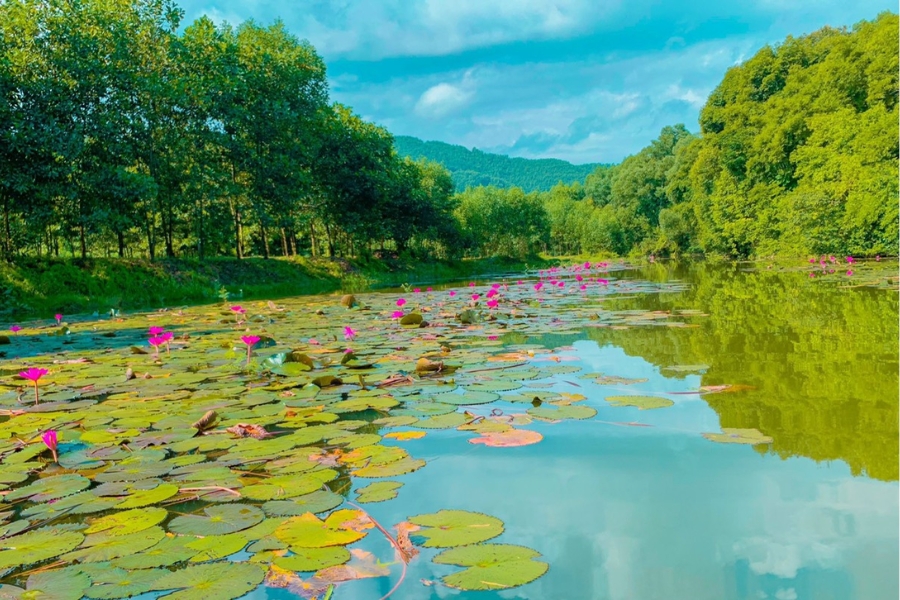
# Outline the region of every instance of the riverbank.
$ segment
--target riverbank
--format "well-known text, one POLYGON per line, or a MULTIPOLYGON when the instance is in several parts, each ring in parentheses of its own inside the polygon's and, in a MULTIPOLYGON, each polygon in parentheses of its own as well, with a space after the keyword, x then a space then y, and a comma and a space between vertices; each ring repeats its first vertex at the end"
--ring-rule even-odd
POLYGON ((369 288, 392 287, 523 270, 557 264, 553 259, 533 258, 526 261, 503 258, 427 262, 371 261, 365 263, 339 259, 310 258, 274 259, 249 258, 242 260, 219 258, 201 261, 186 259, 155 260, 85 259, 23 259, 11 264, 0 263, 0 321, 34 318, 48 318, 57 313, 107 312, 111 309, 137 310, 208 302, 224 299, 274 298, 292 295, 322 293, 337 291, 358 292, 369 288))

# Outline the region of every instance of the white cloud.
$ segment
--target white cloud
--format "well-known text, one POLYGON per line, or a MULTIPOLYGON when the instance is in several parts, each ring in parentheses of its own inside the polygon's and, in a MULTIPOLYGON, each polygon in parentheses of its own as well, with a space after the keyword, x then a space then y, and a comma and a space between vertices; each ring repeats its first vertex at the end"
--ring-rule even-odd
POLYGON ((452 113, 465 106, 473 96, 473 92, 465 90, 458 86, 447 83, 439 83, 427 89, 421 96, 415 106, 415 113, 426 118, 440 118, 452 113))

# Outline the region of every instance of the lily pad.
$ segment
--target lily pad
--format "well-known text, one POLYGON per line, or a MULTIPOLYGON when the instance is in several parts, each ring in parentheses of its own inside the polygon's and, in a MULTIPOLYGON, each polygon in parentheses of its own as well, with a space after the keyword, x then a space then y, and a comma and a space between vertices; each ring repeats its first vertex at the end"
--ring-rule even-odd
POLYGON ((142 507, 164 501, 178 493, 179 486, 172 484, 163 484, 149 490, 142 490, 134 492, 115 507, 120 509, 142 507))
POLYGON ((608 396, 605 400, 614 406, 627 406, 636 407, 643 410, 662 408, 668 407, 674 405, 674 402, 665 398, 650 396, 608 396))
POLYGON ((332 546, 342 546, 355 542, 364 537, 365 533, 346 528, 337 523, 330 525, 309 512, 302 515, 289 518, 276 529, 274 536, 292 547, 305 548, 322 548, 332 546))
POLYGON ((72 568, 67 568, 50 571, 38 572, 28 576, 25 590, 8 585, 0 585, 0 600, 32 600, 38 598, 42 600, 78 600, 83 597, 84 592, 91 584, 91 578, 86 574, 72 568))
POLYGON ((558 406, 550 404, 545 404, 525 411, 532 416, 544 419, 555 420, 574 419, 578 420, 591 418, 597 414, 596 410, 588 406, 566 405, 558 406))
POLYGON ((278 516, 297 516, 307 513, 321 513, 332 509, 343 503, 343 497, 330 491, 320 490, 315 492, 297 497, 290 500, 280 500, 267 502, 261 506, 267 515, 278 516))
POLYGON ((766 435, 755 429, 744 429, 722 428, 722 433, 703 433, 703 436, 708 440, 720 443, 731 443, 752 445, 763 444, 771 444, 774 439, 766 435))
POLYGON ((502 521, 494 517, 479 513, 460 510, 441 510, 435 513, 414 516, 407 519, 412 523, 421 527, 410 537, 414 542, 425 547, 433 547, 446 548, 480 543, 498 536, 503 532, 504 528, 502 521))
POLYGON ((90 480, 79 474, 65 474, 40 479, 27 486, 16 489, 6 495, 6 500, 10 501, 27 498, 34 502, 41 502, 58 499, 82 491, 90 486, 90 480))
POLYGON ((519 586, 532 582, 546 573, 550 566, 546 562, 533 560, 541 555, 534 550, 521 546, 502 544, 477 544, 445 550, 433 558, 433 562, 467 567, 463 571, 446 576, 441 580, 447 585, 454 588, 470 591, 495 591, 519 586))
POLYGON ((233 600, 251 591, 261 583, 265 575, 265 568, 254 563, 225 561, 208 564, 190 566, 163 576, 152 587, 156 590, 180 590, 164 597, 170 600, 233 600))
POLYGON ((474 391, 468 390, 460 394, 451 392, 451 393, 438 394, 432 397, 435 401, 446 404, 457 405, 473 405, 486 404, 497 400, 501 397, 492 391, 474 391))
POLYGON ((129 571, 119 568, 112 569, 105 569, 91 577, 94 584, 85 591, 85 597, 101 600, 107 600, 132 597, 150 591, 157 580, 169 572, 161 569, 152 569, 129 571))
POLYGON ((403 484, 398 482, 388 481, 379 481, 371 484, 362 488, 355 490, 359 495, 356 502, 365 503, 381 502, 393 499, 397 497, 397 492, 403 484))
POLYGON ((0 539, 0 570, 34 563, 59 556, 77 547, 85 538, 83 534, 75 531, 68 531, 52 528, 42 528, 11 537, 0 539))
POLYGON ((352 474, 357 477, 370 478, 393 477, 406 474, 417 470, 425 466, 426 462, 423 460, 407 457, 400 460, 385 464, 379 465, 370 465, 353 471, 352 474))
POLYGON ((140 552, 153 546, 165 538, 165 532, 160 528, 156 526, 138 532, 124 535, 111 535, 104 533, 90 535, 85 538, 81 548, 62 556, 63 560, 82 562, 99 562, 106 561, 140 552))
POLYGON ((157 507, 136 509, 115 513, 95 520, 84 532, 88 534, 104 533, 112 536, 129 534, 145 530, 158 524, 167 518, 168 514, 165 508, 157 507))
POLYGON ((349 561, 351 557, 350 553, 343 545, 319 548, 292 548, 292 556, 278 558, 273 562, 278 567, 292 571, 308 572, 343 564, 349 561))
POLYGON ((186 535, 212 536, 231 533, 246 529, 258 523, 264 519, 265 515, 260 509, 254 506, 245 504, 211 506, 204 510, 205 516, 199 515, 185 515, 177 517, 168 524, 168 528, 171 532, 186 535))

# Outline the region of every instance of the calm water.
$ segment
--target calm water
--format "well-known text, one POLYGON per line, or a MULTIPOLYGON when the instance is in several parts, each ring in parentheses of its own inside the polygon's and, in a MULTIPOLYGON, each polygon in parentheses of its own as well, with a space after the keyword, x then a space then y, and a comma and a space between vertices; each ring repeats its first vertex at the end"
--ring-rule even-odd
MULTIPOLYGON (((531 425, 545 436, 542 443, 520 448, 490 448, 468 444, 469 433, 431 430, 425 438, 402 444, 414 456, 430 460, 426 468, 398 479, 406 484, 396 500, 366 506, 373 517, 388 525, 412 515, 451 507, 489 513, 506 522, 502 543, 523 544, 539 550, 552 567, 547 575, 528 586, 497 593, 465 593, 424 583, 456 570, 431 563, 429 551, 411 565, 405 582, 393 599, 459 598, 759 600, 895 600, 898 594, 898 293, 869 288, 841 289, 838 281, 808 281, 802 273, 742 272, 739 267, 656 267, 624 276, 659 281, 681 280, 690 284, 688 291, 606 300, 607 308, 700 311, 705 315, 684 319, 698 327, 588 328, 578 335, 508 340, 541 342, 584 371, 648 380, 634 385, 598 386, 576 374, 556 376, 554 390, 582 393, 599 412, 593 420, 531 425), (700 435, 723 427, 756 428, 775 439, 771 446, 755 447, 712 443, 700 435), (648 411, 608 406, 605 396, 639 392, 665 396, 676 402, 674 407, 648 411), (755 389, 738 393, 676 394, 718 384, 743 384, 755 389), (707 365, 705 371, 689 374, 664 369, 673 365, 707 365), (635 420, 653 427, 613 425, 635 420)), ((334 598, 377 599, 394 585, 393 577, 342 584, 334 598)), ((370 534, 363 545, 387 562, 392 552, 383 538, 370 534)), ((283 590, 260 589, 248 597, 289 598, 283 590)))

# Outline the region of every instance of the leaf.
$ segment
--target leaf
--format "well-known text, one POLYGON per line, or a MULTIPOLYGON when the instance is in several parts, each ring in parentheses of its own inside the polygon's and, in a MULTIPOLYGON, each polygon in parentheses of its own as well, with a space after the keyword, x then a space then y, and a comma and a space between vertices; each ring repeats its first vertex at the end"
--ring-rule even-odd
POLYGON ((149 490, 142 490, 131 493, 125 500, 116 505, 116 509, 123 509, 141 507, 161 502, 177 494, 179 490, 179 486, 172 484, 163 484, 149 490))
POLYGON ((387 501, 397 497, 397 491, 403 484, 398 482, 386 481, 380 481, 355 490, 359 495, 356 502, 363 503, 369 503, 387 501))
POLYGON ((264 579, 265 569, 259 565, 247 562, 236 562, 226 561, 207 564, 190 566, 163 576, 152 587, 156 590, 181 590, 163 597, 171 600, 233 600, 255 589, 264 579))
POLYGON ((310 493, 319 489, 323 482, 311 475, 288 475, 273 477, 262 480, 264 482, 244 487, 241 491, 242 495, 247 498, 265 501, 290 498, 310 493))
POLYGON ((65 474, 39 479, 27 486, 14 490, 6 495, 6 500, 10 501, 27 498, 34 502, 41 502, 58 499, 81 491, 89 487, 91 483, 86 477, 76 474, 65 474))
POLYGON ((343 503, 343 498, 331 491, 320 490, 288 500, 273 501, 267 502, 261 506, 267 515, 282 516, 298 516, 308 512, 313 513, 327 512, 343 503))
POLYGON ((674 402, 665 398, 649 396, 608 396, 605 400, 614 406, 627 406, 636 407, 642 410, 661 408, 672 406, 674 402))
POLYGON ((80 600, 84 592, 91 584, 91 579, 88 575, 70 567, 50 571, 36 572, 28 577, 25 590, 6 585, 0 585, 0 600, 30 600, 39 598, 41 600, 80 600))
POLYGON ((113 536, 129 534, 145 530, 158 524, 167 518, 168 514, 165 508, 157 507, 128 510, 94 520, 84 532, 88 534, 103 533, 113 536))
POLYGON ((391 432, 387 433, 382 437, 389 439, 393 439, 399 441, 406 441, 423 438, 427 433, 423 431, 405 431, 403 432, 391 432))
POLYGON ((244 549, 250 541, 242 532, 220 535, 211 535, 194 540, 189 542, 185 547, 196 551, 196 555, 192 556, 190 562, 204 562, 227 557, 244 549))
POLYGON ((507 431, 495 432, 482 432, 481 437, 469 439, 468 442, 474 444, 481 444, 492 447, 515 447, 529 445, 537 443, 541 441, 544 437, 538 432, 529 430, 517 429, 511 429, 507 431))
POLYGON ((196 555, 197 551, 186 546, 196 538, 183 536, 177 537, 166 537, 150 548, 138 553, 116 559, 112 564, 117 567, 128 570, 135 569, 145 569, 168 566, 185 561, 196 555))
POLYGON ((274 536, 289 545, 304 548, 318 548, 350 544, 364 537, 364 533, 342 527, 340 523, 329 524, 310 513, 308 513, 295 517, 289 518, 276 529, 274 536))
POLYGON ((213 426, 218 417, 215 410, 209 410, 198 420, 190 426, 201 432, 205 431, 213 426))
POLYGON ((246 529, 262 521, 265 517, 263 512, 255 506, 244 504, 211 506, 204 510, 205 516, 197 515, 185 515, 177 517, 167 524, 169 531, 184 535, 193 535, 206 536, 227 534, 246 529))
POLYGON ((343 564, 350 560, 351 556, 350 552, 343 546, 334 546, 321 548, 305 548, 299 547, 291 548, 293 555, 276 559, 273 564, 283 569, 294 571, 312 571, 343 564))
POLYGON ((407 457, 400 460, 385 464, 379 465, 370 465, 353 471, 352 475, 357 477, 370 478, 393 477, 406 474, 418 470, 427 463, 423 460, 407 457))
POLYGON ((138 595, 150 591, 157 580, 169 572, 161 569, 150 569, 135 571, 129 571, 119 568, 106 569, 98 574, 92 574, 93 585, 84 592, 86 597, 102 600, 124 598, 138 595))
POLYGON ((238 423, 225 429, 227 431, 236 435, 239 437, 251 437, 257 439, 263 439, 272 435, 259 425, 248 423, 238 423))
POLYGON ((463 413, 454 412, 447 414, 441 415, 419 420, 413 427, 428 429, 447 429, 457 427, 471 420, 463 413))
POLYGON ((570 405, 557 406, 550 404, 544 404, 539 407, 529 409, 525 412, 535 417, 552 420, 574 419, 578 420, 591 418, 597 414, 597 411, 591 407, 570 405))
POLYGON ((532 582, 546 573, 549 568, 548 563, 532 560, 541 554, 527 547, 503 544, 478 544, 443 551, 432 559, 434 563, 469 567, 460 572, 445 576, 442 580, 447 586, 469 591, 485 591, 506 589, 523 585, 532 582))
POLYGON ((77 547, 85 539, 83 534, 77 532, 51 528, 38 529, 12 537, 0 539, 0 570, 34 563, 59 556, 77 547))
POLYGON ((479 543, 500 535, 504 529, 503 522, 495 517, 479 513, 459 510, 441 510, 435 513, 419 515, 408 518, 409 522, 422 528, 410 538, 419 545, 427 547, 453 547, 479 543))
POLYGON ((460 394, 454 393, 448 393, 438 394, 432 397, 434 401, 454 405, 473 405, 486 404, 497 400, 501 397, 499 395, 490 391, 466 391, 460 394))
POLYGON ((351 549, 352 559, 351 564, 329 567, 321 570, 314 575, 310 582, 328 584, 334 584, 361 579, 387 576, 391 573, 387 567, 375 561, 373 554, 360 549, 351 549))
POLYGON ((124 535, 111 535, 104 533, 90 535, 85 538, 81 548, 63 555, 62 559, 67 561, 90 562, 98 562, 110 560, 140 552, 153 546, 165 538, 165 532, 160 528, 155 526, 138 532, 124 535))
POLYGON ((722 428, 722 433, 703 433, 703 437, 711 441, 722 443, 730 443, 754 445, 761 444, 771 444, 774 439, 766 435, 755 429, 744 429, 722 428))

